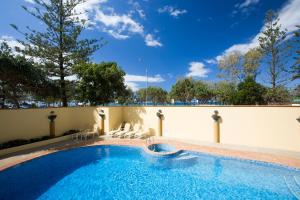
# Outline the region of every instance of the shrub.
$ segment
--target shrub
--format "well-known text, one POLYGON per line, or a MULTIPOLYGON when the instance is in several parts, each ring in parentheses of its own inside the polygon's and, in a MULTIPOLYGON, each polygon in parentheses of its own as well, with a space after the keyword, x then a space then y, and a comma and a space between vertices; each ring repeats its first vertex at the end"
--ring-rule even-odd
POLYGON ((283 87, 278 87, 274 88, 268 88, 265 93, 264 96, 265 101, 269 104, 286 104, 290 102, 292 98, 291 95, 287 89, 283 87))
POLYGON ((265 88, 260 84, 255 82, 254 78, 252 77, 247 77, 244 81, 239 84, 238 87, 237 94, 234 101, 236 101, 234 103, 238 105, 250 105, 265 104, 265 100, 264 100, 263 96, 265 92, 265 88))

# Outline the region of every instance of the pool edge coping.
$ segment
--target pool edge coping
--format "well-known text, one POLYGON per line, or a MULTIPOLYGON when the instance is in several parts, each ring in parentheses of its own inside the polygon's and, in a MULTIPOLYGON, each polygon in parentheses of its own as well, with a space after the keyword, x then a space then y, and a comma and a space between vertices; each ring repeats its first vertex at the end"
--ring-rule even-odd
MULTIPOLYGON (((214 147, 202 145, 190 144, 176 140, 166 140, 161 138, 154 143, 167 143, 173 145, 180 151, 190 151, 198 153, 220 157, 224 157, 242 160, 261 162, 276 165, 281 167, 285 167, 291 169, 300 170, 300 159, 295 158, 286 156, 266 153, 253 152, 249 151, 228 149, 224 148, 214 147)), ((30 152, 5 158, 0 160, 1 161, 10 159, 12 161, 7 161, 7 164, 0 165, 0 172, 12 167, 37 158, 60 151, 83 147, 94 146, 114 145, 123 146, 142 147, 144 151, 150 154, 156 156, 151 152, 147 152, 148 146, 144 140, 110 139, 106 139, 98 141, 92 141, 92 143, 76 143, 68 144, 61 146, 54 146, 48 149, 43 149, 37 150, 30 152)))

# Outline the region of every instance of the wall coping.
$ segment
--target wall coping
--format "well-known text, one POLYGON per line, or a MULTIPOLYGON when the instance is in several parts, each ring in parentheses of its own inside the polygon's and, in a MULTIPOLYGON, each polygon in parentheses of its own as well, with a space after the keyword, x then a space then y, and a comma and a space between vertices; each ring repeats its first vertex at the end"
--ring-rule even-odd
POLYGON ((0 109, 0 113, 2 111, 10 111, 29 110, 41 110, 70 109, 90 108, 96 108, 94 109, 101 108, 128 108, 143 107, 147 108, 147 107, 151 108, 154 107, 177 108, 300 108, 300 105, 252 105, 175 105, 135 105, 131 106, 121 105, 119 106, 88 106, 78 107, 80 106, 74 107, 57 107, 37 108, 22 108, 4 109, 0 109))

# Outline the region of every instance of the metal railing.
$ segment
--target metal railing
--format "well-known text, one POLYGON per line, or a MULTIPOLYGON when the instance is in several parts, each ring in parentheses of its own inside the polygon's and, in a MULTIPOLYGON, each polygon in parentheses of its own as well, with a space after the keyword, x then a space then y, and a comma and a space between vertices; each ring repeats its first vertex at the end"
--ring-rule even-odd
POLYGON ((148 146, 154 143, 154 136, 151 136, 147 138, 146 141, 146 146, 148 146))

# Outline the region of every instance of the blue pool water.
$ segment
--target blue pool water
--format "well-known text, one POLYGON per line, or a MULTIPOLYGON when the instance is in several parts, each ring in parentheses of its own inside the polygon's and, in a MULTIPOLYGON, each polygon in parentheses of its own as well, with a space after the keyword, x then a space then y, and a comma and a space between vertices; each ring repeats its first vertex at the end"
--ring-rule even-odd
POLYGON ((220 157, 191 152, 183 152, 178 155, 170 157, 159 157, 146 154, 142 148, 114 146, 96 146, 92 147, 86 147, 63 151, 38 158, 0 172, 0 199, 6 199, 10 200, 17 199, 53 199, 57 200, 62 199, 118 199, 122 200, 131 199, 155 200, 194 199, 268 199, 272 200, 295 199, 300 192, 300 171, 271 164, 220 157))

